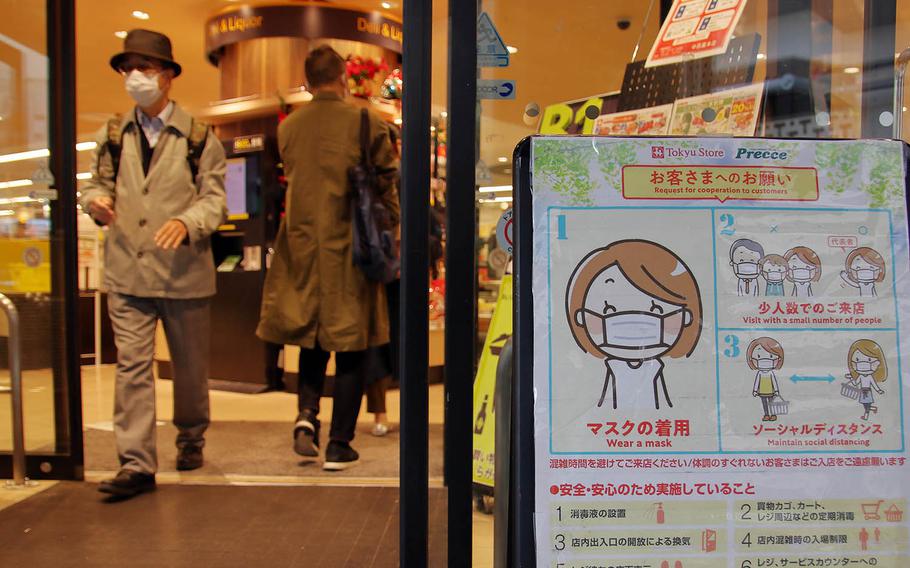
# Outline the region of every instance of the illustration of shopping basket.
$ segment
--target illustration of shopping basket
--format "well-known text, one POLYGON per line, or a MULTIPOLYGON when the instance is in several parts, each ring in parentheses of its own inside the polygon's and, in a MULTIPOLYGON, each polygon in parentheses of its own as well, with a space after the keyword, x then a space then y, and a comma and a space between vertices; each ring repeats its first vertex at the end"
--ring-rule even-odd
POLYGON ((784 400, 781 396, 777 396, 772 399, 769 406, 769 409, 772 415, 787 415, 789 410, 789 401, 784 400))
POLYGON ((864 519, 868 521, 877 520, 881 519, 879 512, 881 505, 885 501, 881 500, 876 503, 865 503, 860 506, 864 515, 864 519))
POLYGON ((850 399, 855 400, 859 399, 861 394, 860 389, 854 386, 850 382, 846 382, 841 384, 841 395, 850 399))
POLYGON ((887 522, 902 522, 904 514, 902 510, 896 504, 892 504, 889 508, 885 510, 885 514, 887 522))

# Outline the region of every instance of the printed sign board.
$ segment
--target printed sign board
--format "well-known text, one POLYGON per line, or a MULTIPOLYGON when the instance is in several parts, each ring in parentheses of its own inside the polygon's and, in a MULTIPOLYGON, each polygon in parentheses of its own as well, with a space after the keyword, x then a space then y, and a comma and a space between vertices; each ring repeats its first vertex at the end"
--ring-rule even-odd
POLYGON ((761 105, 764 86, 760 83, 753 85, 677 100, 674 104, 670 122, 669 135, 717 135, 754 136, 761 105))
POLYGON ((496 79, 492 80, 478 79, 477 86, 477 94, 479 99, 498 100, 508 100, 515 99, 516 95, 516 81, 512 80, 502 80, 496 79))
POLYGON ((477 63, 478 67, 508 67, 510 60, 510 55, 506 46, 488 14, 484 11, 478 19, 477 30, 477 63))
POLYGON ((600 116, 613 113, 618 105, 618 93, 607 93, 576 100, 552 104, 544 107, 539 125, 539 133, 547 135, 565 135, 584 134, 588 135, 594 132, 596 122, 600 116))
POLYGON ((512 334, 512 275, 503 275, 497 301, 486 337, 478 368, 477 376, 474 384, 473 483, 488 487, 494 487, 495 461, 495 399, 496 373, 500 355, 505 344, 512 334))
POLYGON ((725 53, 740 17, 746 4, 746 0, 675 0, 667 18, 661 28, 648 56, 645 66, 652 67, 721 54, 725 53))
POLYGON ((533 346, 524 357, 533 362, 534 515, 537 566, 648 566, 654 568, 743 568, 799 566, 910 566, 907 511, 909 492, 905 409, 910 401, 903 377, 904 355, 910 353, 910 267, 905 179, 907 147, 894 141, 811 141, 721 138, 588 138, 536 137, 530 143, 532 191, 518 192, 517 212, 531 217, 530 268, 519 266, 520 298, 531 292, 533 346))
POLYGON ((667 134, 673 105, 668 104, 650 108, 610 114, 600 116, 595 122, 593 134, 605 136, 659 136, 667 134))

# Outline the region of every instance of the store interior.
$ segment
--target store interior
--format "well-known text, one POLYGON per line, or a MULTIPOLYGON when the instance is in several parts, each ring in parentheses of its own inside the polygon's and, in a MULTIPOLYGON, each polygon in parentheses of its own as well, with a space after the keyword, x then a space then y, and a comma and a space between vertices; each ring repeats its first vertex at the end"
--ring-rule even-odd
MULTIPOLYGON (((400 43, 382 33, 382 22, 400 30, 401 1, 355 0, 335 2, 199 0, 110 2, 106 0, 76 0, 77 179, 87 179, 96 135, 112 114, 132 108, 120 76, 108 67, 109 56, 119 50, 126 30, 143 27, 169 34, 184 74, 174 83, 173 98, 200 120, 212 123, 229 153, 228 199, 231 216, 214 241, 219 290, 213 304, 212 417, 205 468, 189 474, 174 471, 169 356, 163 340, 156 343, 159 438, 164 480, 179 483, 214 484, 273 483, 397 486, 400 395, 394 385, 387 394, 390 435, 372 437, 373 417, 362 407, 355 446, 361 453, 362 465, 347 472, 326 474, 314 463, 301 461, 291 450, 291 425, 296 413, 296 347, 269 349, 254 336, 265 270, 283 206, 275 134, 281 115, 308 103, 311 97, 304 87, 302 61, 309 48, 328 43, 351 60, 352 103, 378 111, 392 126, 401 126, 401 86, 394 73, 401 68, 400 43), (279 5, 358 13, 380 25, 373 41, 349 31, 317 37, 256 36, 255 9, 279 5), (267 391, 268 375, 282 368, 287 391, 267 391)), ((512 151, 520 140, 538 131, 540 121, 528 110, 568 102, 616 99, 629 63, 644 59, 659 30, 659 2, 608 2, 585 0, 561 7, 542 0, 485 0, 479 5, 491 18, 510 51, 509 67, 479 69, 480 78, 515 80, 516 97, 479 102, 477 190, 478 347, 484 343, 508 257, 495 253, 496 223, 511 204, 512 151)), ((42 3, 5 2, 0 28, 0 274, 0 292, 15 295, 32 330, 25 336, 25 431, 28 451, 39 452, 54 447, 56 390, 44 342, 53 325, 42 299, 50 283, 48 262, 21 263, 26 250, 36 249, 47 258, 50 208, 40 195, 48 132, 45 18, 42 3)), ((117 469, 111 422, 115 355, 104 295, 98 288, 103 269, 103 233, 84 215, 79 223, 80 340, 83 359, 82 390, 86 480, 99 480, 117 469)), ((813 38, 833 46, 821 57, 810 57, 811 74, 827 86, 814 112, 827 114, 824 137, 859 138, 863 53, 863 1, 838 0, 826 15, 814 19, 813 38)), ((445 220, 448 29, 447 1, 433 0, 433 26, 431 187, 426 189, 439 220, 445 220)), ((430 289, 430 485, 443 487, 445 266, 441 261, 427 281, 430 289)), ((769 0, 749 0, 735 33, 737 37, 758 37, 753 83, 766 79, 769 0)), ((492 520, 487 514, 475 514, 475 566, 483 565, 492 553, 492 520)), ((895 52, 910 41, 910 7, 899 1, 895 52)), ((0 452, 10 450, 9 407, 0 403, 0 452)), ((331 398, 324 398, 322 415, 330 416, 331 398)), ((777 54, 782 60, 800 54, 777 54)))

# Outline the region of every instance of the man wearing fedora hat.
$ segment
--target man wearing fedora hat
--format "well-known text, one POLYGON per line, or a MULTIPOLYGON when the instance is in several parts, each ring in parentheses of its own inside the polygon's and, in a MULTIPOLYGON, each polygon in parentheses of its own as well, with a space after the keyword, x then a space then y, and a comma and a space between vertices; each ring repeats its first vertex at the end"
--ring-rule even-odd
POLYGON ((153 370, 154 341, 157 322, 163 323, 174 371, 174 423, 178 429, 177 470, 191 470, 203 466, 204 433, 209 423, 208 375, 210 298, 215 292, 215 272, 209 237, 227 216, 224 186, 225 154, 221 143, 207 125, 195 120, 168 97, 172 80, 181 74, 181 67, 173 58, 170 40, 163 34, 146 30, 132 30, 124 40, 124 50, 110 59, 110 66, 124 77, 126 90, 137 104, 129 114, 112 119, 100 134, 92 168, 92 178, 82 192, 82 207, 98 224, 106 227, 104 284, 118 352, 115 394, 114 430, 122 469, 115 477, 100 484, 99 491, 123 498, 154 489, 157 464, 155 437, 155 392, 153 370))

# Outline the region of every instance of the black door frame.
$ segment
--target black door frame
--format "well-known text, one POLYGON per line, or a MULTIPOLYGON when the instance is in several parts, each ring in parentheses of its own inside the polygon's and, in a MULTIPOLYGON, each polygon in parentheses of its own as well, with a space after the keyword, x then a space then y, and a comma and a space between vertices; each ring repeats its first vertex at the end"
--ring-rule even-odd
MULTIPOLYGON (((82 480, 84 473, 80 360, 77 329, 78 299, 78 247, 76 198, 75 71, 75 13, 74 0, 46 0, 46 22, 48 73, 49 168, 56 182, 57 199, 51 202, 50 264, 51 270, 51 337, 49 337, 54 377, 55 450, 53 454, 30 454, 26 458, 27 476, 33 479, 57 479, 82 480)), ((12 477, 12 455, 0 454, 0 477, 12 477)), ((1 403, 8 403, 5 396, 1 403)))
POLYGON ((399 360, 401 407, 400 469, 400 566, 426 568, 428 555, 428 347, 428 270, 429 258, 428 253, 430 166, 431 55, 432 0, 403 0, 403 81, 405 85, 402 110, 401 227, 401 298, 400 354, 399 360))
MULTIPOLYGON (((475 196, 476 96, 476 25, 478 13, 477 1, 449 0, 448 72, 449 76, 447 174, 445 369, 446 444, 444 449, 448 489, 447 558, 449 567, 470 567, 472 560, 472 454, 473 388, 476 336, 475 196)), ((403 8, 404 32, 403 69, 405 85, 403 108, 402 209, 402 285, 400 366, 401 392, 400 566, 405 567, 427 567, 428 558, 428 287, 427 283, 430 164, 432 9, 431 0, 405 0, 403 8)))

